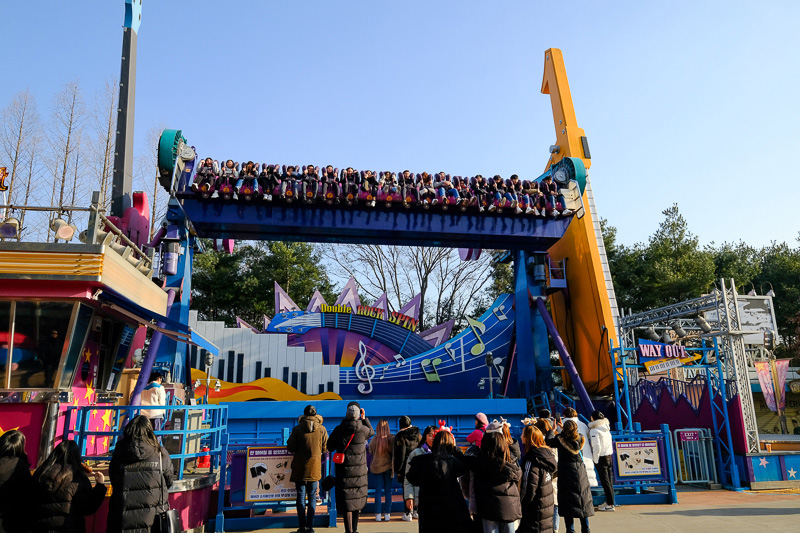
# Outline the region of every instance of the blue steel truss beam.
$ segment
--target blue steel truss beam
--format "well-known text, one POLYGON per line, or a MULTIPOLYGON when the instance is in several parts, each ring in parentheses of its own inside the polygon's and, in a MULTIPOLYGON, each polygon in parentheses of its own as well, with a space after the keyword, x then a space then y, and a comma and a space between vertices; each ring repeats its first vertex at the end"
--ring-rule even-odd
POLYGON ((182 207, 199 236, 209 238, 231 238, 243 240, 272 240, 316 242, 476 248, 545 251, 563 236, 572 218, 546 219, 515 215, 510 213, 496 214, 463 212, 453 209, 445 212, 435 208, 428 211, 414 209, 406 210, 400 205, 387 208, 380 206, 372 208, 361 205, 346 207, 321 205, 287 204, 281 202, 267 203, 260 200, 251 202, 227 201, 219 199, 203 199, 195 195, 179 197, 182 207))

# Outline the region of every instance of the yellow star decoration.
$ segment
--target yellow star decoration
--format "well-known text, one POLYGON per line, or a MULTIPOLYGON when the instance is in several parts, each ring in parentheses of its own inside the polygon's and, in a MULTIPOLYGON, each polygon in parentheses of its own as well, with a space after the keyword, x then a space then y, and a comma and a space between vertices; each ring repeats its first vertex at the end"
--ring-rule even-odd
POLYGON ((108 447, 108 443, 109 439, 106 435, 106 437, 103 437, 103 442, 102 446, 103 448, 107 448, 108 447))
POLYGON ((95 409, 91 411, 91 416, 94 417, 98 414, 98 410, 95 409))
POLYGON ((101 417, 101 419, 103 423, 103 429, 107 428, 107 427, 111 426, 111 421, 112 411, 108 410, 107 409, 101 417))
POLYGON ((87 440, 88 444, 88 446, 93 447, 94 445, 95 437, 93 436, 89 436, 87 440))
POLYGON ((93 388, 92 388, 90 384, 87 384, 86 387, 85 395, 84 399, 87 400, 91 401, 92 396, 95 392, 93 388))
POLYGON ((7 430, 4 430, 1 425, 0 428, 0 436, 1 436, 5 433, 10 431, 19 430, 19 427, 12 428, 7 430))
POLYGON ((91 350, 87 348, 84 353, 84 361, 89 364, 92 354, 91 350))
POLYGON ((79 403, 78 404, 78 400, 76 397, 73 401, 73 406, 76 407, 77 407, 79 403))

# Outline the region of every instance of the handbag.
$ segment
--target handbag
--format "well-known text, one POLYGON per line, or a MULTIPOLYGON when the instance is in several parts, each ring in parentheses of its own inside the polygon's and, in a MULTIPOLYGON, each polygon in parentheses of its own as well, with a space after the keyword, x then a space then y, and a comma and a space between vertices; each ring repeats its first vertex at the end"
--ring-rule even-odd
POLYGON ((182 530, 182 524, 178 511, 169 508, 168 497, 164 496, 163 483, 163 476, 162 457, 159 448, 159 477, 160 499, 159 505, 156 513, 151 531, 153 533, 180 533, 182 530))
POLYGON ((349 446, 355 434, 355 432, 349 439, 347 444, 342 452, 338 452, 333 454, 332 459, 333 464, 343 464, 345 460, 345 454, 344 454, 349 446))

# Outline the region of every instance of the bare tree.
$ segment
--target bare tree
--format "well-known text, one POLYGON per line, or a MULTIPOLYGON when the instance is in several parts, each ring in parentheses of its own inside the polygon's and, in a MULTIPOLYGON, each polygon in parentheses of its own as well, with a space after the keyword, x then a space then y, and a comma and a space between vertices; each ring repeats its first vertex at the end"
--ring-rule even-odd
MULTIPOLYGON (((30 205, 32 194, 35 189, 33 186, 34 177, 38 171, 38 163, 40 140, 40 136, 33 136, 28 148, 27 153, 28 166, 24 192, 23 205, 30 205)), ((17 241, 21 241, 23 232, 28 232, 25 221, 27 210, 21 210, 20 217, 20 229, 17 237, 17 241)), ((36 234, 35 230, 33 233, 36 234)))
MULTIPOLYGON (((77 177, 72 184, 73 190, 68 189, 70 182, 69 177, 72 164, 80 147, 81 134, 84 126, 86 112, 80 88, 77 81, 73 81, 66 84, 62 90, 54 96, 52 117, 48 130, 48 138, 52 154, 51 164, 55 172, 55 180, 52 198, 53 205, 61 208, 65 205, 65 201, 78 185, 77 177)), ((48 230, 48 240, 50 235, 48 230)))
POLYGON ((371 245, 332 245, 324 248, 324 256, 349 276, 354 277, 359 285, 359 292, 375 300, 386 292, 391 308, 397 310, 419 292, 421 296, 419 321, 422 329, 452 319, 462 322, 477 302, 477 295, 485 286, 491 275, 488 265, 488 254, 484 254, 479 261, 461 262, 457 250, 447 248, 379 246, 371 245))
MULTIPOLYGON (((25 156, 30 148, 30 144, 37 134, 38 124, 38 116, 35 99, 27 88, 15 95, 11 102, 2 110, 2 129, 0 129, 0 143, 2 147, 3 166, 9 167, 8 196, 8 203, 12 205, 19 196, 15 183, 20 170, 25 166, 25 156)), ((4 218, 8 217, 10 210, 6 208, 4 214, 4 218)))
POLYGON ((118 84, 116 79, 106 81, 105 85, 95 96, 91 119, 91 129, 93 133, 91 157, 92 161, 91 166, 96 178, 102 205, 106 209, 110 206, 111 198, 111 184, 113 173, 117 108, 118 84))
POLYGON ((148 129, 144 148, 139 153, 135 162, 134 181, 136 190, 152 191, 152 195, 149 197, 151 209, 150 226, 150 240, 152 238, 166 212, 168 201, 167 193, 163 189, 158 181, 157 162, 157 154, 160 135, 164 128, 164 124, 159 124, 148 129))

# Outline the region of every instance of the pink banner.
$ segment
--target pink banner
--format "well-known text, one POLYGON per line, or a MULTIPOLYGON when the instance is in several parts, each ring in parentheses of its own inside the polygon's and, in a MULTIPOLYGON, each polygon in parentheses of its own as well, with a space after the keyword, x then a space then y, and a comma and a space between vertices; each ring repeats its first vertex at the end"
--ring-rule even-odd
POLYGON ((757 374, 766 405, 771 410, 777 412, 777 408, 775 400, 774 389, 770 368, 770 363, 768 362, 759 361, 755 363, 757 374))
POLYGON ((786 383, 786 378, 790 359, 775 360, 777 375, 777 379, 779 390, 776 391, 778 396, 777 403, 780 409, 785 409, 786 397, 785 391, 786 383))

